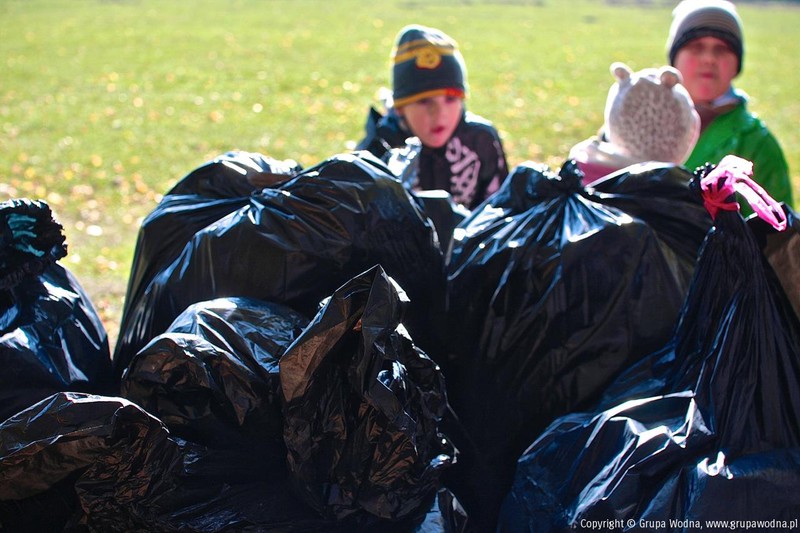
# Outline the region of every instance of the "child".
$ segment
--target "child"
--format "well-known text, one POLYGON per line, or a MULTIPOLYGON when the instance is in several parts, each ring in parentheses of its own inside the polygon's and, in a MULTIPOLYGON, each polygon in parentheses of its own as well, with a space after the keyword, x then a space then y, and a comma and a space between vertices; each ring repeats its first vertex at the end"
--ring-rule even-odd
POLYGON ((583 184, 587 185, 606 175, 633 164, 653 161, 682 164, 691 152, 698 137, 700 128, 700 120, 690 96, 681 83, 680 73, 672 67, 666 66, 659 69, 651 68, 634 73, 626 64, 615 62, 609 68, 616 81, 609 90, 604 113, 605 122, 599 134, 573 146, 568 158, 574 159, 584 174, 583 184))
POLYGON ((670 63, 681 72, 686 87, 694 102, 701 119, 701 135, 686 164, 690 169, 708 163, 717 164, 725 155, 734 154, 754 163, 753 178, 761 184, 773 198, 792 207, 792 190, 786 162, 779 144, 763 122, 747 109, 748 95, 732 86, 732 81, 741 71, 744 51, 741 21, 734 5, 726 0, 684 0, 675 8, 666 46, 670 63))
POLYGON ((407 138, 416 136, 422 146, 418 159, 417 175, 412 188, 418 190, 442 189, 449 192, 455 202, 469 209, 474 208, 495 192, 508 173, 505 153, 498 132, 489 121, 465 110, 464 101, 467 94, 466 68, 461 54, 454 40, 439 30, 419 25, 408 25, 399 32, 392 54, 392 101, 387 101, 387 114, 383 116, 373 110, 367 127, 368 135, 356 148, 367 150, 379 157, 385 157, 390 149, 405 146, 407 138))

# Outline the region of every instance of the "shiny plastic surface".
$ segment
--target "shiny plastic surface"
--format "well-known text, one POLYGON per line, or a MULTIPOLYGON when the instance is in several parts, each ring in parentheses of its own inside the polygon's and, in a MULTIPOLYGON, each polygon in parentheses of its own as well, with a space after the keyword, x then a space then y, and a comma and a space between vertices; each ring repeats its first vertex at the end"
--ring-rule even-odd
MULTIPOLYGON (((660 349, 623 374, 608 390, 600 407, 590 413, 577 413, 558 419, 520 458, 513 490, 506 500, 501 517, 501 531, 568 531, 604 520, 619 520, 626 530, 686 531, 706 528, 706 520, 779 521, 797 519, 800 471, 800 324, 778 279, 762 253, 757 240, 736 211, 720 211, 705 242, 674 336, 660 349)), ((777 521, 761 530, 790 528, 777 521)), ((728 529, 749 529, 744 522, 728 529)))
POLYGON ((518 166, 495 194, 455 230, 452 256, 448 266, 448 340, 451 357, 443 362, 451 402, 473 447, 455 443, 464 453, 453 488, 472 518, 480 508, 485 527, 492 528, 500 502, 510 486, 518 455, 558 416, 590 406, 617 374, 670 338, 694 268, 698 249, 712 221, 700 202, 689 190, 690 172, 672 165, 638 165, 622 170, 584 189, 576 166, 568 161, 557 175, 545 166, 529 163, 518 166))
POLYGON ((447 408, 444 377, 436 364, 416 348, 400 324, 408 300, 380 267, 375 267, 347 282, 333 294, 309 326, 292 345, 280 361, 281 382, 285 404, 285 441, 289 452, 288 463, 293 482, 308 504, 326 517, 358 521, 379 518, 395 521, 420 519, 433 504, 441 472, 453 459, 455 451, 439 430, 439 424, 447 408))
POLYGON ((66 246, 61 225, 56 222, 47 203, 22 199, 0 203, 0 368, 0 421, 56 392, 69 390, 97 393, 115 392, 118 383, 112 372, 107 333, 90 299, 76 278, 56 261, 66 256, 66 246))
MULTIPOLYGON (((314 316, 320 301, 349 279, 378 264, 382 265, 409 294, 413 307, 434 311, 443 307, 444 277, 443 257, 432 225, 395 177, 376 158, 345 154, 336 156, 300 173, 289 181, 254 193, 238 206, 213 221, 209 220, 189 238, 178 255, 166 266, 157 258, 157 268, 141 280, 127 303, 114 358, 115 365, 121 372, 139 349, 167 328, 175 317, 192 303, 223 297, 248 297, 285 305, 307 316, 314 316)), ((431 323, 442 314, 433 312, 432 317, 409 313, 408 327, 417 342, 424 347, 439 330, 431 323)))

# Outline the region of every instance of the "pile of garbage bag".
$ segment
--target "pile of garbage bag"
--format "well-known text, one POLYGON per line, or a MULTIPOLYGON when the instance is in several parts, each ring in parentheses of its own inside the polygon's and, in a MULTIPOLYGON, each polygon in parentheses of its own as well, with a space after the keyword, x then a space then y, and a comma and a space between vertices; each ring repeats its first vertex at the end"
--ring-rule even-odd
POLYGON ((138 353, 124 374, 121 397, 65 392, 55 394, 7 419, 0 427, 0 523, 15 530, 73 530, 223 531, 227 530, 324 531, 457 531, 467 519, 454 497, 440 484, 441 471, 455 461, 455 450, 438 428, 447 404, 442 371, 415 346, 401 324, 406 296, 379 266, 351 279, 329 298, 311 323, 289 308, 248 299, 223 299, 191 305, 169 328, 138 353), (58 502, 50 514, 40 511, 58 502), (307 454, 309 462, 295 460, 307 454))
MULTIPOLYGON (((693 182, 715 220, 703 244, 695 274, 672 338, 611 385, 597 408, 560 417, 526 451, 519 460, 514 485, 503 506, 498 529, 502 531, 567 531, 599 524, 620 524, 619 529, 654 529, 677 532, 708 527, 711 522, 749 524, 760 530, 797 528, 797 492, 800 481, 800 323, 775 272, 763 254, 755 233, 739 214, 734 193, 745 187, 756 192, 755 212, 782 233, 793 212, 774 203, 748 176, 749 162, 725 158, 715 170, 711 166, 699 170, 693 182)), ((774 236, 772 231, 760 234, 767 238, 774 236)))
POLYGON ((256 452, 246 456, 210 449, 174 438, 163 423, 134 403, 119 397, 94 396, 77 393, 58 393, 6 420, 0 428, 0 523, 10 531, 171 531, 208 532, 270 526, 273 530, 322 529, 325 523, 287 491, 286 478, 256 452))
POLYGON ((455 229, 452 253, 447 269, 448 358, 441 362, 448 380, 448 393, 464 439, 453 437, 463 456, 451 474, 455 490, 471 517, 478 516, 490 528, 511 482, 518 456, 556 417, 592 405, 617 374, 662 344, 671 334, 695 265, 697 251, 712 221, 700 202, 689 190, 691 174, 680 166, 657 164, 631 166, 586 189, 581 183, 581 174, 573 162, 566 162, 557 175, 543 164, 525 163, 515 168, 498 191, 455 229))
POLYGON ((284 306, 247 298, 221 298, 191 305, 176 319, 166 332, 156 337, 136 354, 122 377, 121 394, 156 416, 168 426, 173 435, 216 448, 264 447, 267 443, 277 457, 286 455, 282 443, 283 418, 281 413, 279 359, 308 323, 308 319, 284 306))
MULTIPOLYGON (((140 274, 133 274, 113 359, 120 374, 142 346, 167 329, 178 314, 193 303, 228 296, 248 297, 285 305, 308 317, 315 315, 319 302, 352 277, 380 263, 403 288, 420 313, 409 313, 406 324, 416 343, 428 350, 436 350, 434 343, 441 332, 435 325, 444 301, 444 259, 433 224, 390 171, 382 162, 365 153, 336 155, 288 180, 253 192, 247 197, 211 199, 194 195, 167 195, 151 217, 160 229, 140 234, 134 261, 140 274), (193 235, 182 235, 183 247, 169 245, 168 263, 155 248, 172 227, 186 226, 188 217, 193 235), (201 200, 201 212, 182 214, 183 206, 201 200), (430 311, 434 319, 423 318, 422 310, 430 311)), ((244 168, 265 168, 264 160, 244 168)), ((223 160, 212 165, 225 166, 230 162, 223 160)))
POLYGON ((636 527, 673 529, 707 519, 790 520, 797 509, 792 496, 800 479, 798 356, 800 333, 797 218, 788 206, 780 208, 747 177, 747 163, 735 160, 695 171, 660 163, 634 165, 584 187, 577 166, 569 160, 557 171, 528 161, 513 170, 498 192, 470 213, 441 191, 411 192, 406 184, 420 147, 409 143, 380 160, 365 151, 336 155, 310 168, 248 152, 230 151, 196 168, 170 189, 139 230, 117 344, 112 357, 101 321, 75 278, 57 262, 66 255, 65 240, 46 203, 21 200, 0 204, 0 353, 6 369, 0 389, 0 531, 337 531, 436 532, 568 530, 632 519, 636 527), (760 216, 744 221, 736 212, 735 193, 749 199, 760 216))

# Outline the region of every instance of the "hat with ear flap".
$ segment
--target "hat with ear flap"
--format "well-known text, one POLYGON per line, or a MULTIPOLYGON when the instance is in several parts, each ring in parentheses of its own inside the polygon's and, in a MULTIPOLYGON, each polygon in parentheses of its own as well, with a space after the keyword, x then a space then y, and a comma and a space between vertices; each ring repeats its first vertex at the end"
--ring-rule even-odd
POLYGON ((444 95, 464 98, 467 92, 466 69, 463 58, 455 41, 440 30, 419 25, 410 25, 403 28, 398 34, 392 53, 393 68, 392 75, 394 106, 398 108, 421 99, 439 95, 444 95))
POLYGON ((605 124, 603 130, 607 141, 622 155, 641 162, 654 161, 683 164, 691 153, 700 134, 700 120, 688 91, 683 87, 680 73, 674 67, 648 68, 634 73, 625 63, 614 62, 609 68, 616 81, 609 90, 605 111, 605 124))

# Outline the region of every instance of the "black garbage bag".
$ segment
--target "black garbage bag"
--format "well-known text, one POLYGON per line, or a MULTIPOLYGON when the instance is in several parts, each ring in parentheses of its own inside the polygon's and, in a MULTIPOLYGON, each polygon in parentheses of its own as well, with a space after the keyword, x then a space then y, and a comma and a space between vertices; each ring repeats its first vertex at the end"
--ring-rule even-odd
POLYGON ((192 303, 230 296, 255 298, 288 306, 306 316, 315 316, 319 302, 350 278, 379 263, 408 291, 413 306, 427 313, 410 314, 407 326, 420 346, 442 332, 435 325, 443 307, 444 279, 443 257, 433 226, 382 162, 372 157, 345 154, 333 157, 280 185, 265 189, 248 197, 247 204, 196 232, 179 256, 154 277, 138 298, 128 304, 114 355, 115 365, 121 372, 140 348, 168 328, 174 318, 192 303))
MULTIPOLYGON (((709 293, 704 287, 693 288, 698 294, 690 293, 689 298, 693 305, 686 309, 689 304, 685 302, 678 327, 683 329, 682 335, 674 335, 664 346, 638 361, 619 375, 605 390, 599 402, 591 409, 596 412, 612 408, 628 400, 693 389, 705 360, 701 357, 676 357, 677 353, 691 352, 706 353, 705 345, 690 347, 684 345, 686 338, 695 343, 710 331, 719 331, 721 322, 730 319, 717 310, 730 307, 730 301, 739 288, 731 281, 730 292, 709 293)), ((774 279, 781 289, 780 295, 775 297, 775 305, 783 309, 779 312, 798 315, 798 296, 796 292, 800 286, 794 266, 798 263, 799 241, 797 235, 798 223, 794 212, 786 206, 773 208, 786 220, 785 229, 776 230, 771 223, 757 215, 752 215, 747 221, 748 232, 738 229, 738 233, 744 233, 748 240, 754 239, 756 249, 760 251, 751 261, 762 262, 765 258, 771 267, 764 267, 765 275, 774 279)), ((718 272, 719 279, 738 280, 735 275, 726 273, 734 267, 725 263, 727 256, 720 253, 721 266, 708 267, 718 272)), ((724 231, 722 224, 731 223, 728 217, 716 223, 716 233, 724 231)), ((711 170, 706 168, 702 172, 707 173, 711 170)), ((740 283, 746 283, 746 279, 741 279, 740 283)), ((736 242, 729 238, 726 242, 736 242)))
POLYGON ((454 202, 450 192, 442 189, 430 190, 417 190, 416 185, 418 180, 419 160, 422 150, 422 144, 416 136, 406 139, 405 144, 390 149, 384 155, 383 159, 389 169, 403 184, 417 203, 422 211, 432 222, 436 230, 441 249, 445 255, 445 263, 447 262, 455 228, 469 216, 470 212, 467 208, 454 202))
MULTIPOLYGON (((536 440, 519 460, 514 486, 504 504, 499 529, 503 531, 562 531, 595 529, 681 531, 710 528, 710 520, 728 520, 727 525, 717 524, 718 529, 749 529, 768 530, 796 528, 800 505, 797 498, 800 476, 800 325, 778 280, 760 250, 756 239, 737 211, 732 182, 751 184, 741 176, 742 169, 753 168, 737 158, 723 161, 712 173, 708 167, 697 172, 697 181, 716 220, 703 245, 694 277, 672 339, 652 356, 661 363, 649 366, 664 375, 651 375, 651 384, 641 390, 657 395, 622 398, 617 405, 593 412, 575 413, 558 419, 536 440), (671 364, 664 356, 671 351, 671 364)), ((776 225, 781 228, 779 209, 759 210, 776 225)), ((629 376, 627 384, 637 386, 629 376)))
POLYGON ((365 122, 365 135, 359 142, 356 147, 357 150, 364 150, 369 152, 379 158, 384 159, 388 158, 392 149, 404 146, 408 135, 401 127, 399 123, 399 116, 395 113, 388 113, 385 115, 378 110, 371 106, 368 111, 367 118, 365 122))
MULTIPOLYGON (((135 356, 123 378, 122 391, 124 396, 142 406, 164 423, 172 435, 224 452, 203 459, 219 472, 233 471, 220 479, 252 479, 253 475, 232 474, 237 469, 246 468, 251 456, 257 456, 260 469, 267 471, 270 484, 286 483, 282 506, 298 507, 296 521, 284 525, 287 531, 306 531, 310 527, 323 531, 353 531, 352 522, 339 523, 336 519, 326 519, 294 498, 288 488, 288 474, 280 401, 281 395, 277 361, 309 321, 286 307, 245 298, 224 298, 192 305, 176 319, 167 332, 157 337, 135 356)), ((435 503, 428 511, 422 524, 412 530, 423 533, 462 531, 458 526, 467 520, 453 495, 440 488, 435 503)), ((239 510, 249 506, 266 507, 252 490, 263 490, 263 484, 243 485, 229 495, 239 510)), ((381 530, 412 532, 410 524, 389 522, 381 530)), ((269 530, 276 530, 268 513, 262 511, 257 517, 271 524, 269 530)), ((277 518, 287 514, 272 512, 277 518)))
POLYGON ((455 230, 453 250, 448 267, 447 316, 451 355, 443 364, 448 381, 448 394, 469 441, 454 441, 463 454, 447 480, 473 518, 478 514, 487 529, 492 529, 502 499, 510 486, 517 457, 556 417, 591 405, 619 372, 664 343, 670 337, 696 261, 696 253, 711 222, 700 201, 688 191, 691 174, 681 166, 637 165, 616 173, 595 188, 583 189, 575 163, 567 162, 557 175, 543 165, 528 163, 518 166, 495 194, 455 230))
POLYGON ((293 483, 303 500, 325 517, 376 530, 381 522, 409 524, 420 522, 431 507, 437 492, 441 472, 454 458, 454 450, 438 428, 447 406, 444 378, 439 367, 413 344, 400 323, 408 300, 380 266, 376 266, 349 281, 336 291, 280 361, 280 374, 284 400, 285 440, 288 450, 288 463, 293 483))
POLYGON ((191 305, 175 320, 166 333, 159 335, 135 356, 122 378, 121 394, 160 419, 176 436, 214 448, 260 448, 263 455, 268 447, 283 465, 286 453, 283 444, 283 422, 278 361, 288 347, 308 324, 308 319, 283 306, 246 298, 222 298, 191 305))
POLYGON ((413 191, 412 196, 419 204, 423 213, 431 220, 436 230, 441 249, 445 256, 445 262, 447 262, 452 245, 453 233, 458 226, 469 216, 470 211, 453 201, 452 196, 449 192, 443 190, 413 191))
POLYGON ((245 454, 229 450, 213 450, 174 438, 159 420, 126 399, 73 393, 57 393, 0 424, 0 526, 5 531, 149 531, 172 532, 263 531, 345 531, 332 522, 320 519, 313 511, 292 495, 284 468, 278 469, 255 451, 245 454))
POLYGON ((53 219, 52 211, 45 202, 20 199, 0 203, 0 263, 0 289, 6 291, 11 289, 26 277, 34 277, 40 275, 51 265, 67 255, 67 248, 63 234, 63 227, 53 219))
POLYGON ((155 276, 174 261, 198 231, 249 204, 248 197, 269 184, 273 185, 286 180, 302 169, 293 160, 275 160, 261 154, 241 151, 230 151, 205 163, 182 178, 164 197, 143 222, 138 234, 121 323, 123 332, 131 320, 128 316, 155 276))
POLYGON ((56 392, 70 390, 106 394, 117 390, 118 381, 112 372, 107 333, 90 299, 76 278, 58 263, 68 253, 61 225, 55 221, 48 205, 44 202, 19 199, 0 203, 0 365, 3 369, 0 379, 0 421, 56 392))
POLYGON ((286 181, 301 171, 301 165, 292 159, 280 160, 258 153, 237 150, 224 153, 205 163, 185 176, 167 192, 165 196, 186 195, 196 195, 211 199, 223 199, 245 197, 261 189, 286 181))
POLYGON ((800 222, 795 211, 783 203, 783 208, 787 221, 787 227, 785 231, 777 231, 768 223, 756 215, 749 217, 747 222, 770 265, 777 276, 796 314, 800 317, 800 222))
MULTIPOLYGON (((12 531, 21 530, 60 531, 76 513, 81 514, 90 510, 102 513, 101 504, 81 510, 76 484, 80 485, 82 475, 93 470, 104 461, 110 467, 109 457, 115 454, 120 482, 135 475, 144 482, 134 494, 128 495, 126 499, 142 495, 154 488, 148 483, 160 483, 160 477, 152 477, 152 471, 170 469, 177 460, 177 448, 168 438, 168 434, 158 421, 129 402, 118 398, 95 396, 82 393, 64 392, 50 396, 7 419, 0 427, 0 524, 12 531), (141 460, 146 453, 152 455, 146 465, 137 464, 132 458, 141 460)), ((116 495, 111 491, 105 495, 110 498, 116 495)))

